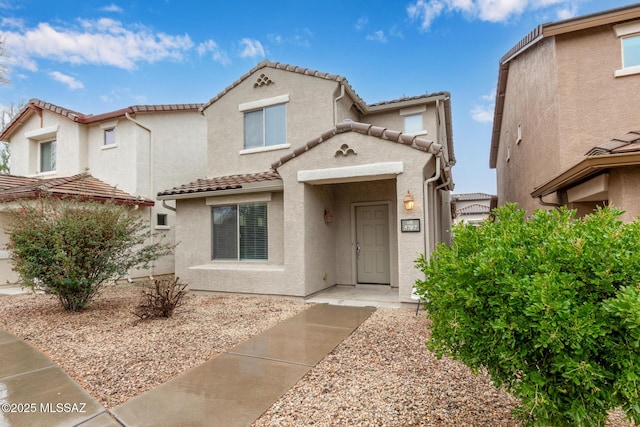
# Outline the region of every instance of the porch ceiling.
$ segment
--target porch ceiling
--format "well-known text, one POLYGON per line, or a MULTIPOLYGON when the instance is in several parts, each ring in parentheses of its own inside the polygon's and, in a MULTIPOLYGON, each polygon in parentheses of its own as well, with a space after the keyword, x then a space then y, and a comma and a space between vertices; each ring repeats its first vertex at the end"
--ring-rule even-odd
POLYGON ((297 181, 301 182, 316 185, 380 180, 393 178, 404 172, 404 162, 391 162, 375 163, 344 167, 307 170, 302 170, 297 172, 297 181))

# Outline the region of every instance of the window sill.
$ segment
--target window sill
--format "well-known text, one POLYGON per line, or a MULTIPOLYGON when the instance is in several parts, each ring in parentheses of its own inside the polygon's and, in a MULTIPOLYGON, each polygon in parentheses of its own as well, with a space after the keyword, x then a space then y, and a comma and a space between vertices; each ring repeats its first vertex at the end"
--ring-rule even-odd
POLYGON ((53 176, 57 174, 57 171, 53 171, 39 172, 35 174, 36 177, 51 176, 53 176))
POLYGON ((630 75, 640 74, 640 66, 635 66, 631 67, 628 67, 618 70, 615 71, 614 74, 615 77, 622 77, 630 75))
POLYGON ((239 153, 241 155, 258 153, 262 152, 266 152, 278 150, 286 149, 290 148, 290 144, 286 143, 288 144, 282 144, 270 146, 260 147, 240 150, 239 153))
POLYGON ((189 267, 192 270, 241 270, 264 271, 284 271, 284 266, 281 264, 269 264, 265 261, 240 261, 218 260, 220 261, 212 260, 210 264, 207 264, 189 267))
POLYGON ((412 136, 419 136, 426 135, 429 133, 425 130, 421 130, 423 131, 409 132, 404 132, 404 134, 412 136))
POLYGON ((110 145, 105 145, 101 146, 101 150, 106 150, 110 149, 117 148, 117 144, 108 144, 110 145))
POLYGON ((169 230, 170 228, 170 226, 166 226, 156 225, 155 228, 157 230, 169 230))

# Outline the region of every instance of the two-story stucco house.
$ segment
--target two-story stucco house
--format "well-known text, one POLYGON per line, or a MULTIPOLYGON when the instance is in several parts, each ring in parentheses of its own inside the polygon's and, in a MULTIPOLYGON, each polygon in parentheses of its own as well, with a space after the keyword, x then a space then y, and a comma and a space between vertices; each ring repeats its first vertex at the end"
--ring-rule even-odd
POLYGON ((159 193, 158 199, 176 201, 177 213, 176 239, 182 243, 176 249, 176 275, 188 282, 192 290, 307 296, 334 285, 380 284, 398 288, 400 301, 411 301, 412 286, 420 274, 414 267, 414 261, 420 253, 430 253, 437 242, 447 238, 450 223, 449 192, 453 187, 451 168, 454 163, 451 124, 450 97, 448 93, 430 94, 375 104, 365 104, 343 77, 278 63, 263 61, 212 99, 202 109, 207 121, 207 177, 159 193))
POLYGON ((496 206, 496 196, 483 193, 466 193, 462 194, 451 194, 451 203, 452 219, 454 224, 465 223, 474 225, 478 225, 489 217, 492 209, 496 206))
MULTIPOLYGON (((203 104, 155 105, 139 105, 97 115, 88 115, 73 111, 33 98, 0 135, 0 140, 9 142, 11 151, 11 177, 5 176, 0 185, 0 202, 11 201, 18 197, 32 197, 44 191, 54 195, 64 191, 74 194, 68 181, 59 178, 74 177, 82 181, 82 188, 76 185, 76 193, 84 197, 112 199, 117 194, 117 199, 129 203, 136 200, 141 215, 149 221, 151 231, 164 241, 175 242, 175 214, 173 206, 155 202, 157 191, 197 178, 206 172, 206 122, 199 110, 203 104), (81 175, 90 174, 89 179, 81 175), (69 188, 59 188, 63 184, 69 188)), ((173 255, 157 261, 149 271, 133 271, 132 276, 171 274, 175 271, 173 255)), ((1 245, 6 244, 6 236, 2 233, 1 245)), ((0 276, 0 282, 13 279, 0 276)), ((6 259, 0 262, 8 264, 6 259)), ((9 269, 0 267, 5 272, 9 269)))
POLYGON ((592 211, 596 205, 608 204, 626 209, 626 220, 640 215, 640 164, 638 146, 631 143, 640 137, 629 132, 637 130, 640 123, 640 41, 640 5, 636 4, 598 13, 540 25, 504 55, 500 62, 490 159, 490 165, 497 173, 498 203, 515 202, 529 211, 547 206, 567 205, 583 214, 592 211))

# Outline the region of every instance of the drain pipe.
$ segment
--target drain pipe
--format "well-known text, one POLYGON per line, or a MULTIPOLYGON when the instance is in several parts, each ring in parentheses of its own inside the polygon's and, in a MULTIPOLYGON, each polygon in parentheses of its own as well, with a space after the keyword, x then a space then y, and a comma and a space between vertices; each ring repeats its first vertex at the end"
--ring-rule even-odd
POLYGON ((338 117, 338 101, 339 101, 344 98, 345 94, 345 88, 344 84, 340 84, 341 89, 341 93, 338 97, 334 99, 334 127, 338 126, 337 125, 338 117))
POLYGON ((427 257, 428 250, 429 246, 429 232, 431 229, 431 224, 427 222, 430 216, 427 214, 427 210, 431 211, 432 207, 427 198, 426 193, 428 187, 432 182, 436 182, 440 177, 441 173, 440 167, 441 163, 442 151, 441 151, 436 154, 435 167, 436 168, 434 176, 425 180, 423 186, 423 204, 428 205, 428 209, 423 209, 423 214, 425 226, 428 224, 429 228, 425 227, 425 231, 424 240, 425 257, 427 257))
MULTIPOLYGON (((149 180, 149 187, 150 199, 154 201, 155 197, 153 193, 153 134, 150 128, 146 127, 138 121, 131 117, 129 113, 125 111, 125 118, 141 128, 145 130, 149 133, 149 156, 148 160, 149 174, 148 178, 149 180)), ((149 206, 149 234, 150 244, 153 245, 154 243, 153 228, 153 209, 149 206)), ((154 279, 153 273, 154 267, 153 261, 149 267, 149 279, 152 280, 154 279)))

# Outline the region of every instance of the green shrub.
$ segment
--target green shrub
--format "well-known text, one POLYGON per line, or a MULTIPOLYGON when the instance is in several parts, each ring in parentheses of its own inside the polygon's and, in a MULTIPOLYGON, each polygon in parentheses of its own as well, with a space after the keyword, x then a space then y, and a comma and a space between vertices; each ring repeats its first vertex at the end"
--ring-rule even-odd
POLYGON ((440 357, 447 354, 474 369, 486 368, 496 386, 505 385, 522 403, 515 414, 528 425, 604 425, 608 410, 621 407, 636 424, 640 422, 640 222, 623 223, 617 219, 622 211, 605 207, 581 219, 575 219, 575 213, 564 208, 551 211, 536 211, 529 220, 514 204, 494 210, 495 222, 487 222, 480 227, 460 226, 454 229, 454 241, 450 247, 440 245, 428 262, 423 255, 415 263, 425 274, 425 280, 416 282, 417 291, 425 301, 425 308, 432 321, 431 336, 426 345, 440 357))
POLYGON ((183 298, 187 293, 186 289, 189 284, 183 283, 179 283, 179 277, 174 280, 166 279, 154 280, 154 285, 144 288, 142 294, 142 300, 138 307, 135 309, 134 314, 143 320, 150 318, 162 317, 167 318, 172 316, 176 308, 182 304, 183 298))
POLYGON ((123 277, 134 267, 147 268, 150 262, 161 256, 171 253, 173 247, 166 244, 144 244, 149 235, 149 226, 135 211, 128 207, 111 203, 102 203, 70 199, 43 198, 27 204, 12 212, 12 219, 7 229, 10 239, 7 247, 11 254, 15 270, 20 276, 23 286, 37 289, 43 288, 57 297, 65 309, 72 311, 84 309, 106 282, 123 277))

